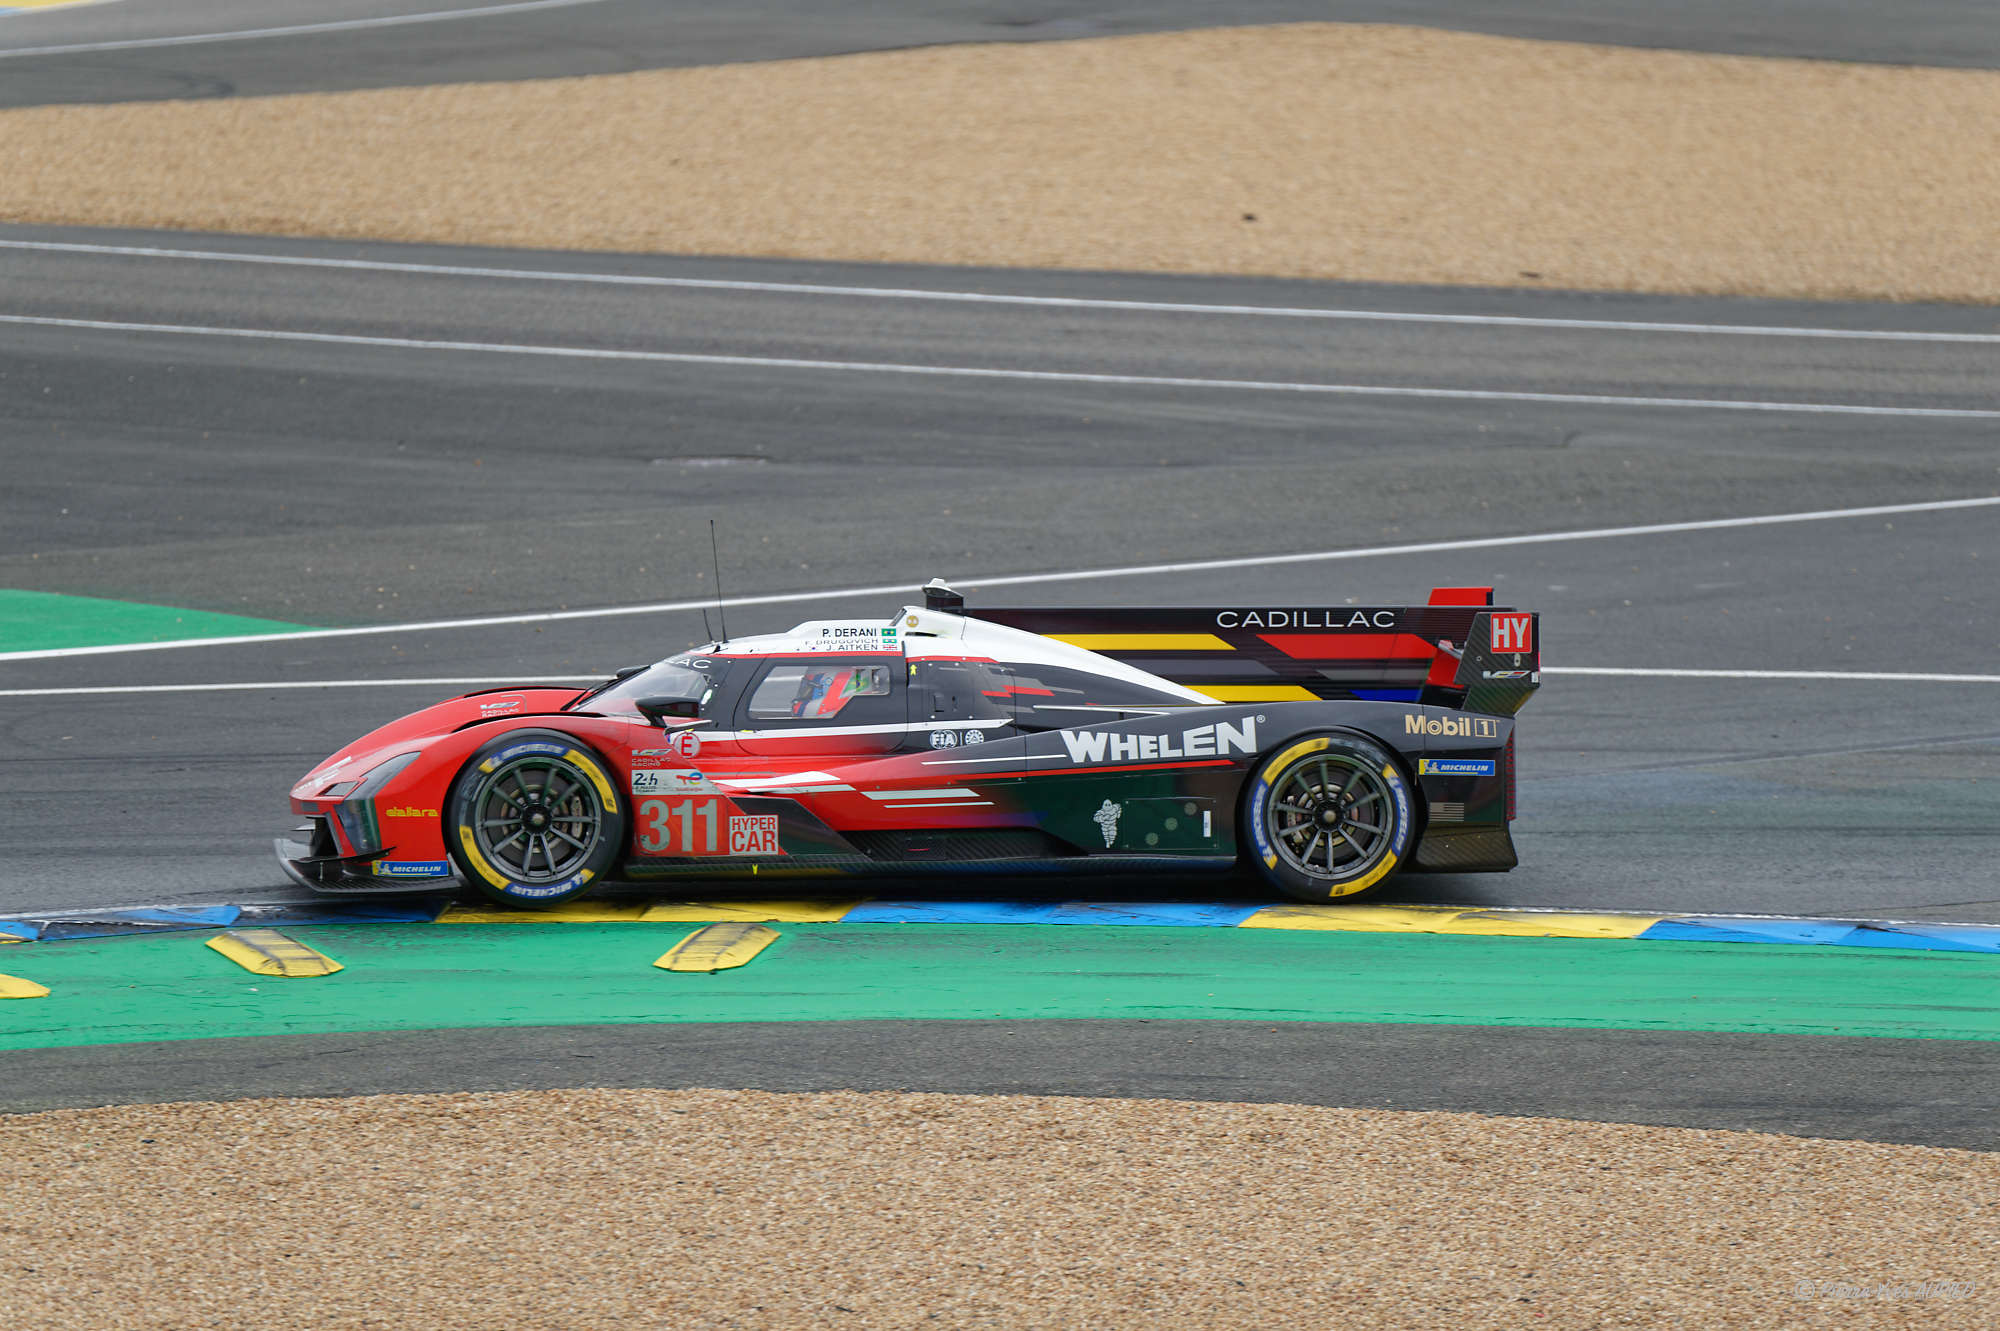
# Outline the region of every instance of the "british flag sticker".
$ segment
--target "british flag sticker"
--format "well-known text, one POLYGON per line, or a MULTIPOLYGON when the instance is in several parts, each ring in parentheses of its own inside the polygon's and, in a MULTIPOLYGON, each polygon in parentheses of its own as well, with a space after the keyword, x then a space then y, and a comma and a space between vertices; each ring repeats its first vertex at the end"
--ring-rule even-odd
POLYGON ((1506 613, 1491 615, 1491 650, 1496 653, 1526 653, 1533 650, 1532 614, 1528 613, 1506 613))

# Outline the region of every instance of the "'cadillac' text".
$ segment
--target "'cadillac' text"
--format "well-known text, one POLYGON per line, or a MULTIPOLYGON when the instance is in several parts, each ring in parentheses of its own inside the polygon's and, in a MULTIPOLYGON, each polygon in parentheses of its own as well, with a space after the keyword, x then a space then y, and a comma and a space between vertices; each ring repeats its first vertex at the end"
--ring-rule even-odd
POLYGON ((1394 629, 1397 625, 1397 611, 1393 609, 1265 609, 1261 610, 1225 610, 1217 612, 1215 619, 1217 627, 1228 629, 1239 628, 1287 629, 1299 630, 1394 629))

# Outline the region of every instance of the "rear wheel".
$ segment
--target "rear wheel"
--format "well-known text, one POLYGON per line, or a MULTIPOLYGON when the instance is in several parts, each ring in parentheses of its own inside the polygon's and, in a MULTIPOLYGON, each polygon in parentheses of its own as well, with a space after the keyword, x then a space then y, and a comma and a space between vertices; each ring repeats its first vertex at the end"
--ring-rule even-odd
POLYGON ((1249 832, 1250 854, 1263 876, 1287 896, 1308 901, 1353 898, 1377 887, 1394 873, 1407 854, 1416 819, 1410 789, 1394 759, 1381 745, 1357 735, 1330 734, 1303 738, 1270 755, 1257 769, 1245 791, 1241 823, 1249 832))
POLYGON ((626 838, 626 816, 604 763, 572 737, 553 731, 529 730, 508 733, 484 745, 461 772, 449 798, 444 831, 452 856, 472 883, 490 900, 519 908, 547 909, 583 892, 615 865, 626 838))

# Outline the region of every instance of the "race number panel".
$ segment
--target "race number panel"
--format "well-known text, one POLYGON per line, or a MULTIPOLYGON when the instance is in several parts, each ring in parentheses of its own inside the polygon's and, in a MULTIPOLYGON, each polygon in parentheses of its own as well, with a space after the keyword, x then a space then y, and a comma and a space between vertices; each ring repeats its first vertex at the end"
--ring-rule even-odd
POLYGON ((641 855, 665 858, 681 858, 782 855, 776 815, 746 815, 725 798, 713 795, 647 797, 637 801, 636 846, 641 855))

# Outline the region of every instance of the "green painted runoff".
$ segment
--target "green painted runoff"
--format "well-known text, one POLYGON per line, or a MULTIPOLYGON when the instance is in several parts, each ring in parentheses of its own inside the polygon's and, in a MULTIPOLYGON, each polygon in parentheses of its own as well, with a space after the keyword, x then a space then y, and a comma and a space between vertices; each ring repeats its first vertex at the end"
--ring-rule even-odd
POLYGON ((0 969, 50 987, 49 997, 0 1002, 0 1049, 192 1038, 525 1025, 860 1019, 1045 1018, 1168 1018, 1573 1027, 1969 1039, 2000 1039, 2000 956, 1889 949, 1105 926, 793 925, 747 967, 713 974, 667 973, 651 964, 692 929, 688 924, 356 925, 287 928, 286 934, 340 960, 347 969, 322 979, 256 977, 206 947, 204 931, 19 945, 0 949, 0 969))
POLYGON ((286 632, 307 626, 256 618, 103 599, 15 589, 0 589, 0 652, 27 651, 286 632))

